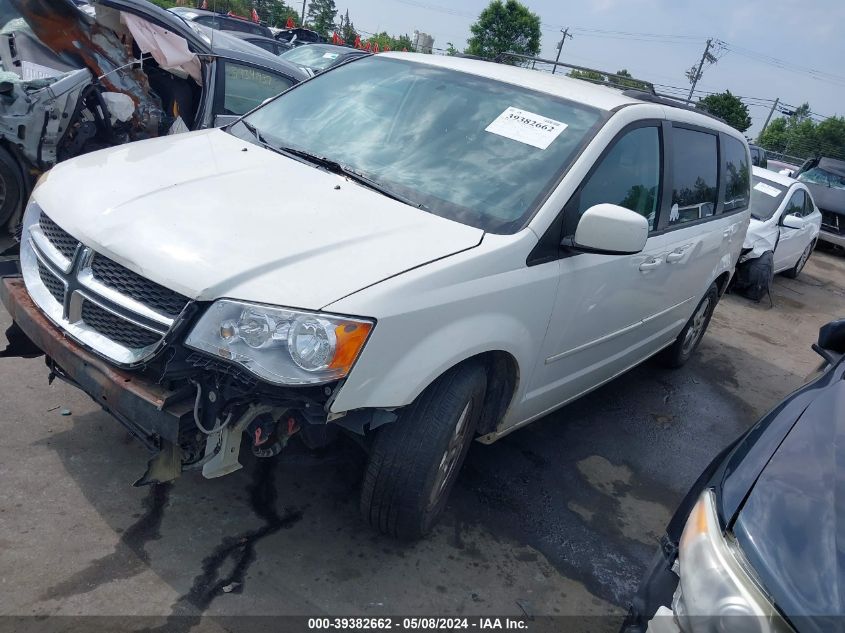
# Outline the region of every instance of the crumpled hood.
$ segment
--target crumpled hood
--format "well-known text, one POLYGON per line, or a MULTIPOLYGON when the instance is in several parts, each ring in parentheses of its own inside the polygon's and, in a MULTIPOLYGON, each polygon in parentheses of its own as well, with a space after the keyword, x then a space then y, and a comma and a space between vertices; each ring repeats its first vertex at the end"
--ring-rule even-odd
POLYGON ((845 612, 845 383, 838 381, 817 397, 803 413, 764 469, 739 513, 734 532, 744 553, 780 609, 790 617, 839 615, 845 612))
POLYGON ((774 225, 751 218, 743 245, 743 248, 752 249, 752 253, 749 253, 747 257, 758 257, 767 251, 774 250, 777 240, 779 232, 777 225, 774 225))
POLYGON ((57 165, 34 195, 37 202, 54 221, 82 242, 143 276, 194 299, 207 300, 225 297, 310 309, 320 308, 360 289, 410 269, 478 245, 484 232, 413 208, 343 178, 238 139, 218 129, 199 132, 132 143, 82 156, 57 165))

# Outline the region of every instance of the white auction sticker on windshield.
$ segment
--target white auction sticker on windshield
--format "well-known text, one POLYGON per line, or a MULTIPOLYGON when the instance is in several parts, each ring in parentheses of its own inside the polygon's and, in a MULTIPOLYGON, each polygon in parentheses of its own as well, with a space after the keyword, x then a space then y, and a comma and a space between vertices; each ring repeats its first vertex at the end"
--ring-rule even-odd
POLYGON ((322 57, 326 59, 336 59, 339 55, 340 54, 336 53, 326 52, 328 53, 324 53, 322 57))
POLYGON ((762 182, 758 182, 754 187, 754 189, 772 197, 777 197, 781 194, 780 190, 774 187, 762 182))
POLYGON ((544 150, 567 128, 567 124, 513 107, 509 107, 490 124, 485 131, 544 150))

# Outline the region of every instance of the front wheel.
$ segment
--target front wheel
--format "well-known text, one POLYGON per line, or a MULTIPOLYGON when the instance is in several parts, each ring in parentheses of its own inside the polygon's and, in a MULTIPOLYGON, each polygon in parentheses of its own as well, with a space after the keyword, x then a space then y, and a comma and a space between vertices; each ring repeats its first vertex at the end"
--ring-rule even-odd
POLYGON ((660 358, 664 365, 673 368, 679 368, 687 362, 699 344, 707 328, 719 298, 719 292, 717 284, 713 283, 696 308, 693 314, 673 344, 662 352, 660 358))
POLYGON ((375 530, 395 538, 410 540, 422 537, 431 529, 442 512, 451 489, 470 446, 482 409, 486 387, 486 372, 480 364, 468 364, 452 369, 429 386, 414 403, 402 411, 398 420, 378 430, 372 448, 363 481, 360 505, 364 517, 375 530))
POLYGON ((794 267, 784 272, 784 276, 792 279, 796 279, 806 264, 813 250, 813 242, 810 242, 804 250, 798 261, 796 263, 794 267))
POLYGON ((17 165, 11 155, 4 149, 0 147, 0 228, 4 228, 7 223, 15 216, 21 207, 24 187, 17 165))

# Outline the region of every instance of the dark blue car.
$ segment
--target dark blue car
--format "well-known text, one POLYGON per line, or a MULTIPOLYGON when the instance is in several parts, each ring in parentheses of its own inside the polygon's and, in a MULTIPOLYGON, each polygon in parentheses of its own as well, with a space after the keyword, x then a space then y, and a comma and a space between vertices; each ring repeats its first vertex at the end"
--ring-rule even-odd
POLYGON ((689 492, 670 523, 622 628, 625 633, 651 633, 748 632, 762 633, 788 631, 809 632, 845 631, 845 416, 845 318, 822 327, 815 349, 824 359, 824 365, 815 379, 786 399, 721 454, 708 467, 689 492))

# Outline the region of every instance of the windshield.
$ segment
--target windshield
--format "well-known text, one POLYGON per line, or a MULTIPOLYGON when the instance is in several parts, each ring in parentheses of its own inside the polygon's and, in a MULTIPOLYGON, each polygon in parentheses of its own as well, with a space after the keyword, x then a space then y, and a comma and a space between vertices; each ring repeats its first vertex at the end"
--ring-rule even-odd
POLYGON ((750 208, 752 217, 761 221, 765 221, 771 218, 775 213, 783 200, 787 188, 780 185, 772 181, 754 175, 750 208))
POLYGON ((339 58, 341 54, 339 51, 333 51, 311 45, 304 45, 285 52, 280 57, 290 62, 300 66, 304 66, 316 70, 323 70, 327 68, 339 58))
MULTIPOLYGON (((337 162, 435 214, 495 233, 512 233, 521 228, 548 192, 552 189, 601 120, 600 111, 509 84, 420 63, 373 56, 342 65, 300 85, 245 118, 270 146, 295 148, 337 162)), ((231 131, 246 136, 245 126, 238 125, 231 131)))
POLYGON ((820 185, 838 189, 845 190, 845 177, 832 173, 819 167, 815 167, 803 173, 798 176, 798 180, 802 182, 820 185))

